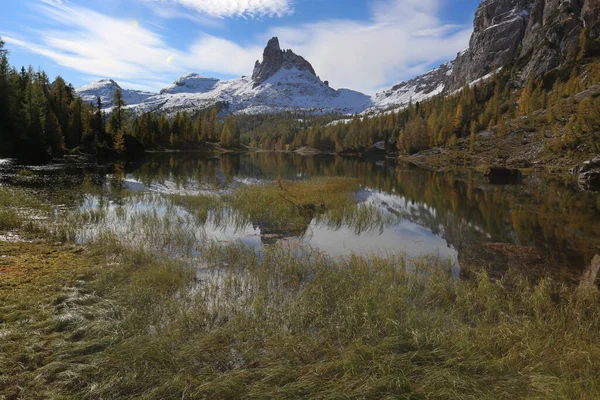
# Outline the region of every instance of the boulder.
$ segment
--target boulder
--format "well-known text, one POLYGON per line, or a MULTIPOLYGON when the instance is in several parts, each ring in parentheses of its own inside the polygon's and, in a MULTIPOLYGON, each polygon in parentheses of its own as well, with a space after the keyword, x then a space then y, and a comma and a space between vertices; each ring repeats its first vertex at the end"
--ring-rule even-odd
POLYGON ((580 165, 575 167, 570 171, 577 176, 578 182, 580 189, 584 190, 600 192, 600 156, 595 156, 592 160, 588 160, 584 162, 580 165))

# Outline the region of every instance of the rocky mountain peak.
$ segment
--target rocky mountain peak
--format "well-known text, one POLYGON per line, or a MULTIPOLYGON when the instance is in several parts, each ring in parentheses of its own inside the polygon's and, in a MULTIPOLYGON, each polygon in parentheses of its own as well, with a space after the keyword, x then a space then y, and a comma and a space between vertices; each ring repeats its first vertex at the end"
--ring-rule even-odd
POLYGON ((252 78, 255 87, 267 80, 282 68, 289 69, 295 68, 301 71, 307 71, 316 77, 316 74, 311 64, 302 57, 289 50, 282 51, 277 37, 273 37, 269 41, 263 52, 263 59, 262 63, 257 60, 253 71, 252 78))
POLYGON ((600 37, 600 0, 483 0, 475 13, 473 33, 471 37, 468 50, 458 55, 453 72, 446 83, 446 88, 452 91, 484 76, 507 64, 514 63, 521 65, 518 78, 523 82, 532 76, 539 77, 569 61, 576 51, 579 35, 585 27, 591 40, 600 37))

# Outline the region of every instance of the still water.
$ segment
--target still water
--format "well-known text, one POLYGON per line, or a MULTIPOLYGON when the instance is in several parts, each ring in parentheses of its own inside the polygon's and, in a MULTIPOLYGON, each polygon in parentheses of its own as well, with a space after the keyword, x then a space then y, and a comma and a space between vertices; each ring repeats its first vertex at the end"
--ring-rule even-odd
MULTIPOLYGON (((135 234, 125 221, 119 222, 119 215, 149 210, 161 214, 178 207, 168 200, 176 196, 189 194, 220 195, 240 186, 271 183, 279 176, 283 179, 305 179, 313 177, 353 177, 359 180, 361 187, 355 194, 357 201, 378 208, 382 214, 394 216, 394 222, 369 229, 358 229, 353 226, 327 224, 315 219, 291 233, 278 232, 260 221, 250 221, 245 224, 216 222, 209 218, 193 227, 211 239, 221 242, 239 242, 258 248, 275 243, 297 243, 336 256, 353 252, 383 254, 403 252, 409 256, 434 255, 447 259, 458 274, 462 266, 483 267, 493 274, 501 274, 510 267, 534 274, 549 274, 558 278, 576 279, 595 254, 600 252, 600 195, 579 191, 572 181, 537 172, 528 173, 518 184, 493 185, 476 173, 468 171, 437 173, 387 159, 373 160, 322 155, 314 156, 280 153, 256 153, 210 157, 197 153, 148 154, 144 161, 138 163, 98 165, 94 164, 66 165, 56 164, 38 167, 26 167, 7 160, 0 161, 0 185, 16 185, 34 190, 39 197, 60 209, 107 210, 104 219, 118 234, 134 238, 135 234), (155 194, 151 203, 131 193, 155 194)), ((79 241, 92 240, 96 230, 91 226, 77 235, 79 241)), ((177 208, 178 215, 186 216, 191 210, 177 208)))

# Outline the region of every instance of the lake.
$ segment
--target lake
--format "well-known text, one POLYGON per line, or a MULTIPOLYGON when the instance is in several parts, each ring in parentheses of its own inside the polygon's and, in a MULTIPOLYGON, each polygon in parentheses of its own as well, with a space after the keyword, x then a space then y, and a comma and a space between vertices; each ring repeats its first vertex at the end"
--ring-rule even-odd
POLYGON ((102 209, 102 217, 88 221, 85 228, 77 232, 74 239, 81 242, 93 240, 101 227, 137 241, 135 228, 123 216, 150 211, 159 216, 170 211, 181 218, 181 223, 218 242, 240 242, 257 249, 276 243, 287 243, 337 256, 353 253, 383 255, 402 251, 409 256, 435 255, 448 261, 455 275, 463 275, 463 266, 482 267, 493 275, 501 275, 511 267, 532 275, 550 275, 556 279, 576 280, 594 255, 600 252, 600 196, 596 193, 580 191, 571 180, 540 171, 527 172, 519 183, 493 185, 474 171, 433 172, 389 159, 370 159, 325 155, 303 156, 293 153, 260 152, 240 155, 209 156, 199 153, 149 153, 143 162, 120 164, 54 164, 43 166, 23 166, 11 160, 0 160, 0 185, 20 186, 35 191, 37 196, 57 209, 56 218, 61 219, 73 209, 91 214, 102 209), (279 176, 283 180, 299 180, 317 177, 349 177, 358 179, 361 187, 354 195, 358 202, 379 210, 385 221, 368 225, 336 224, 314 218, 289 230, 282 230, 265 223, 236 217, 235 211, 229 210, 225 218, 208 215, 204 219, 190 218, 193 211, 172 201, 179 195, 219 195, 245 185, 273 184, 279 176))

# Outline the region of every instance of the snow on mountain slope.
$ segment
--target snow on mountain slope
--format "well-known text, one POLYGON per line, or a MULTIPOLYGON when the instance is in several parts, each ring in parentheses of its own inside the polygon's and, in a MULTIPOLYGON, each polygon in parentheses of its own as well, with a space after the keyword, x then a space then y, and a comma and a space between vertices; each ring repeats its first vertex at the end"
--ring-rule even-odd
MULTIPOLYGON (((162 112, 166 114, 172 114, 179 111, 193 112, 210 107, 220 101, 230 113, 269 113, 293 110, 321 113, 358 113, 373 105, 371 97, 358 92, 346 89, 335 90, 319 79, 308 61, 289 50, 280 50, 278 38, 272 38, 265 49, 262 63, 257 61, 252 77, 243 77, 226 81, 222 81, 192 73, 184 75, 158 94, 124 91, 124 99, 128 108, 135 113, 152 112, 162 112)), ((113 80, 102 80, 77 89, 78 94, 86 101, 95 101, 96 96, 100 96, 105 107, 110 108, 114 91, 118 86, 113 80)))
POLYGON ((439 94, 443 92, 447 78, 452 72, 454 62, 452 61, 441 65, 441 66, 408 81, 402 82, 388 90, 376 94, 374 98, 374 110, 404 107, 411 102, 422 101, 439 94))
POLYGON ((175 81, 174 84, 161 90, 159 94, 195 93, 203 93, 211 91, 220 80, 216 78, 207 77, 194 73, 189 73, 184 75, 175 81))
POLYGON ((370 97, 361 93, 345 89, 335 90, 323 83, 315 76, 306 71, 302 71, 293 67, 289 69, 282 68, 273 75, 256 87, 253 78, 244 77, 226 81, 218 81, 209 92, 181 92, 171 93, 164 91, 159 95, 152 96, 137 104, 132 104, 128 107, 137 113, 159 110, 168 113, 173 113, 179 111, 186 111, 190 112, 209 107, 219 102, 223 103, 231 113, 245 113, 249 114, 268 113, 290 110, 300 110, 318 112, 328 112, 355 113, 360 112, 372 104, 370 97))
MULTIPOLYGON (((295 54, 290 50, 281 50, 278 39, 273 37, 264 49, 262 62, 256 62, 252 76, 223 81, 193 73, 183 75, 170 86, 156 94, 127 90, 123 90, 123 96, 129 110, 137 114, 145 112, 158 112, 169 114, 184 111, 191 113, 214 106, 219 102, 229 113, 244 113, 249 114, 281 112, 291 110, 318 113, 334 113, 349 114, 394 109, 405 107, 410 101, 421 101, 441 93, 448 75, 452 73, 453 62, 447 63, 423 75, 399 84, 388 90, 377 94, 373 97, 347 89, 335 90, 317 76, 311 64, 301 56, 295 54)), ((105 79, 79 88, 76 92, 87 102, 95 102, 97 95, 101 97, 105 109, 110 108, 114 91, 119 85, 112 80, 105 79)))
MULTIPOLYGON (((93 103, 96 107, 98 95, 101 98, 103 109, 108 109, 112 107, 113 96, 116 89, 121 87, 116 82, 111 79, 103 79, 75 89, 77 93, 85 103, 93 103)), ((155 95, 152 93, 126 89, 121 89, 122 91, 123 99, 126 104, 138 104, 155 95)))

